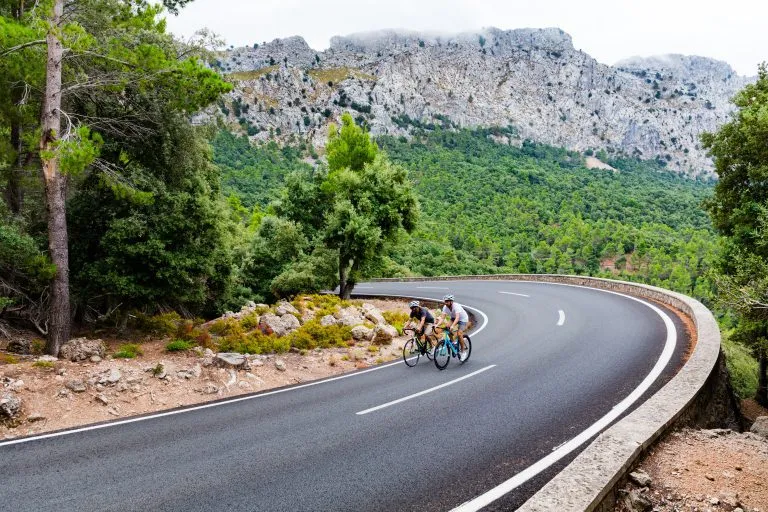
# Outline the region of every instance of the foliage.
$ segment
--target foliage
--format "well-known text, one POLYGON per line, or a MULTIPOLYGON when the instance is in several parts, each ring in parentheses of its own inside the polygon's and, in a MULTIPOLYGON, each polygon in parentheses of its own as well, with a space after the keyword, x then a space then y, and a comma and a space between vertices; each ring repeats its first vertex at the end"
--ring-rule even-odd
POLYGON ((188 341, 178 339, 170 342, 166 345, 166 351, 170 352, 183 351, 189 350, 195 346, 193 343, 188 341))
POLYGON ((393 311, 389 310, 382 313, 382 314, 386 321, 397 329, 400 335, 403 335, 402 329, 404 325, 408 322, 410 317, 409 312, 403 311, 393 311))
POLYGON ((731 338, 731 333, 727 332, 723 332, 722 341, 722 348, 726 358, 726 362, 730 377, 731 382, 737 395, 742 398, 749 398, 754 397, 757 389, 758 381, 757 377, 758 363, 752 355, 746 345, 731 338))
POLYGON ((55 366, 53 362, 51 361, 45 361, 39 360, 41 361, 36 361, 31 365, 34 367, 44 369, 53 369, 55 366))
POLYGON ((126 343, 119 346, 117 351, 113 353, 113 357, 117 358, 132 359, 143 354, 142 353, 140 346, 136 344, 126 343))

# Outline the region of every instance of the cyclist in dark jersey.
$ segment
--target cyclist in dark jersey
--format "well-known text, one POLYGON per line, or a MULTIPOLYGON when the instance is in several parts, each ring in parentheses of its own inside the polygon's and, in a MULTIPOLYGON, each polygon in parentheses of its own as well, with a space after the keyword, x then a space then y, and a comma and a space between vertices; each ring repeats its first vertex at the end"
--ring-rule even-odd
POLYGON ((420 306, 419 301, 413 301, 409 303, 411 311, 410 316, 410 322, 415 328, 421 340, 424 341, 427 336, 433 336, 433 328, 435 320, 428 308, 420 306))

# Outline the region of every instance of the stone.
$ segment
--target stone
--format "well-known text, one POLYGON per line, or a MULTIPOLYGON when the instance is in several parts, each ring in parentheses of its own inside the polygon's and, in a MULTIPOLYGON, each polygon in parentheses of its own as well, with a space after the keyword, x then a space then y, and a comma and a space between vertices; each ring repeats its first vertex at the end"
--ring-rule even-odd
POLYGON ((28 415, 27 420, 30 423, 32 423, 46 420, 48 418, 42 414, 38 412, 33 412, 28 415))
POLYGON ((51 362, 57 362, 58 358, 48 355, 44 355, 37 358, 36 361, 51 362))
POLYGON ((259 324, 259 328, 265 335, 274 334, 279 337, 286 335, 286 328, 282 321, 281 317, 270 313, 267 313, 260 318, 259 324))
POLYGON ((647 497, 637 490, 632 490, 625 496, 624 503, 627 509, 636 512, 647 512, 653 510, 653 504, 647 497))
POLYGON ((384 324, 380 324, 375 326, 372 332, 371 338, 371 342, 375 344, 389 344, 398 334, 397 329, 390 325, 384 324))
POLYGON ((215 366, 222 368, 233 368, 246 370, 250 368, 249 361, 245 355, 237 353, 217 353, 214 359, 215 366))
POLYGON ((71 390, 72 392, 79 393, 86 391, 87 387, 84 381, 77 379, 68 381, 65 385, 67 389, 71 390))
POLYGON ((275 315, 282 317, 289 314, 299 314, 299 310, 293 306, 293 305, 286 301, 282 301, 277 304, 275 315))
POLYGON ((755 420, 750 429, 750 433, 756 434, 767 439, 768 439, 768 416, 758 416, 755 420))
POLYGON ((714 481, 716 479, 710 474, 705 474, 705 478, 710 481, 714 481))
POLYGON ((65 398, 70 396, 70 390, 66 388, 62 388, 57 392, 56 397, 58 397, 65 398))
POLYGON ((644 471, 638 468, 637 470, 629 474, 629 478, 632 482, 641 487, 650 487, 652 480, 650 476, 644 471))
POLYGON ((107 371, 103 373, 97 383, 103 385, 115 385, 122 377, 122 373, 117 368, 112 368, 107 371))
POLYGON ((14 338, 9 341, 6 350, 13 353, 25 355, 31 353, 31 341, 27 339, 21 338, 14 338))
POLYGON ((101 339, 92 340, 85 338, 76 338, 66 342, 60 347, 59 358, 66 359, 75 362, 80 361, 84 361, 95 355, 104 358, 106 351, 106 347, 101 339))
POLYGON ((338 322, 336 318, 332 315, 326 315, 321 318, 320 322, 321 326, 328 326, 337 325, 338 322))
POLYGON ((19 380, 12 381, 8 386, 8 388, 12 391, 19 391, 23 389, 25 385, 25 383, 23 380, 19 379, 19 380))
POLYGON ((372 338, 373 330, 363 325, 359 325, 352 328, 351 334, 353 339, 357 341, 368 340, 372 338))
POLYGON ((252 385, 248 382, 246 381, 241 381, 237 384, 240 389, 248 390, 252 389, 252 385))
POLYGON ((364 303, 362 306, 362 309, 364 317, 375 324, 382 324, 387 323, 380 310, 374 306, 368 303, 364 303))
POLYGON ((274 363, 275 367, 278 371, 286 371, 287 368, 285 362, 281 359, 276 359, 274 363))
POLYGON ((102 361, 102 358, 98 355, 94 355, 90 357, 90 361, 93 363, 98 363, 102 361))
POLYGON ((12 392, 4 392, 0 397, 0 418, 14 419, 20 414, 22 407, 22 399, 12 392))
POLYGON ((103 394, 101 393, 99 394, 98 394, 94 397, 97 402, 103 405, 109 405, 109 401, 107 397, 103 394))
POLYGON ((295 330, 301 327, 300 321, 292 314, 287 314, 281 317, 281 322, 287 334, 295 330))
POLYGON ((215 384, 211 383, 206 383, 206 385, 201 389, 202 393, 207 394, 214 394, 218 393, 219 389, 215 384))
POLYGON ((334 316, 337 320, 337 323, 341 325, 350 326, 360 325, 364 323, 365 319, 357 308, 353 306, 349 306, 349 307, 341 309, 334 314, 334 316))

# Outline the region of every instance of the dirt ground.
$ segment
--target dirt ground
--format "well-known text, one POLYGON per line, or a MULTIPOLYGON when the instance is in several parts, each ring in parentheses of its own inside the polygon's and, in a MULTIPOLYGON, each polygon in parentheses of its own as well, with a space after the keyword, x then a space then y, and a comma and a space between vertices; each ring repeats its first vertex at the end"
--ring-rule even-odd
MULTIPOLYGON (((134 359, 113 359, 109 356, 98 362, 54 361, 50 367, 35 366, 35 356, 19 356, 20 362, 16 364, 0 364, 0 391, 4 388, 14 391, 23 401, 23 414, 16 421, 0 424, 0 439, 9 439, 195 404, 323 378, 401 358, 405 337, 398 337, 388 346, 372 345, 364 341, 349 347, 312 350, 304 353, 292 352, 282 354, 249 356, 250 371, 205 366, 205 357, 193 351, 169 352, 165 350, 168 339, 141 342, 142 355, 134 359)), ((365 300, 381 310, 408 311, 405 303, 399 301, 365 300)), ((121 343, 117 340, 106 341, 109 354, 121 343)))

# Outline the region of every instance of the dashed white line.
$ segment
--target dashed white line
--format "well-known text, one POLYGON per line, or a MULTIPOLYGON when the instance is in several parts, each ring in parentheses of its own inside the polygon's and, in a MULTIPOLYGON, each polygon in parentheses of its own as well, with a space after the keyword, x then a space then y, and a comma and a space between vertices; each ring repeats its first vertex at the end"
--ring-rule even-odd
POLYGON ((501 294, 511 295, 529 298, 531 296, 529 295, 519 293, 502 291, 497 292, 501 294))
POLYGON ((565 321, 565 313, 563 310, 559 310, 558 312, 559 314, 559 318, 557 324, 557 326, 560 326, 564 325, 565 321))
POLYGON ((497 365, 490 365, 476 371, 458 378, 439 385, 387 403, 355 413, 358 415, 363 415, 380 410, 405 401, 413 399, 438 390, 448 386, 459 382, 486 371, 496 366, 497 365))
POLYGON ((418 286, 417 289, 428 289, 443 290, 447 290, 450 288, 445 287, 441 287, 425 286, 418 286))

